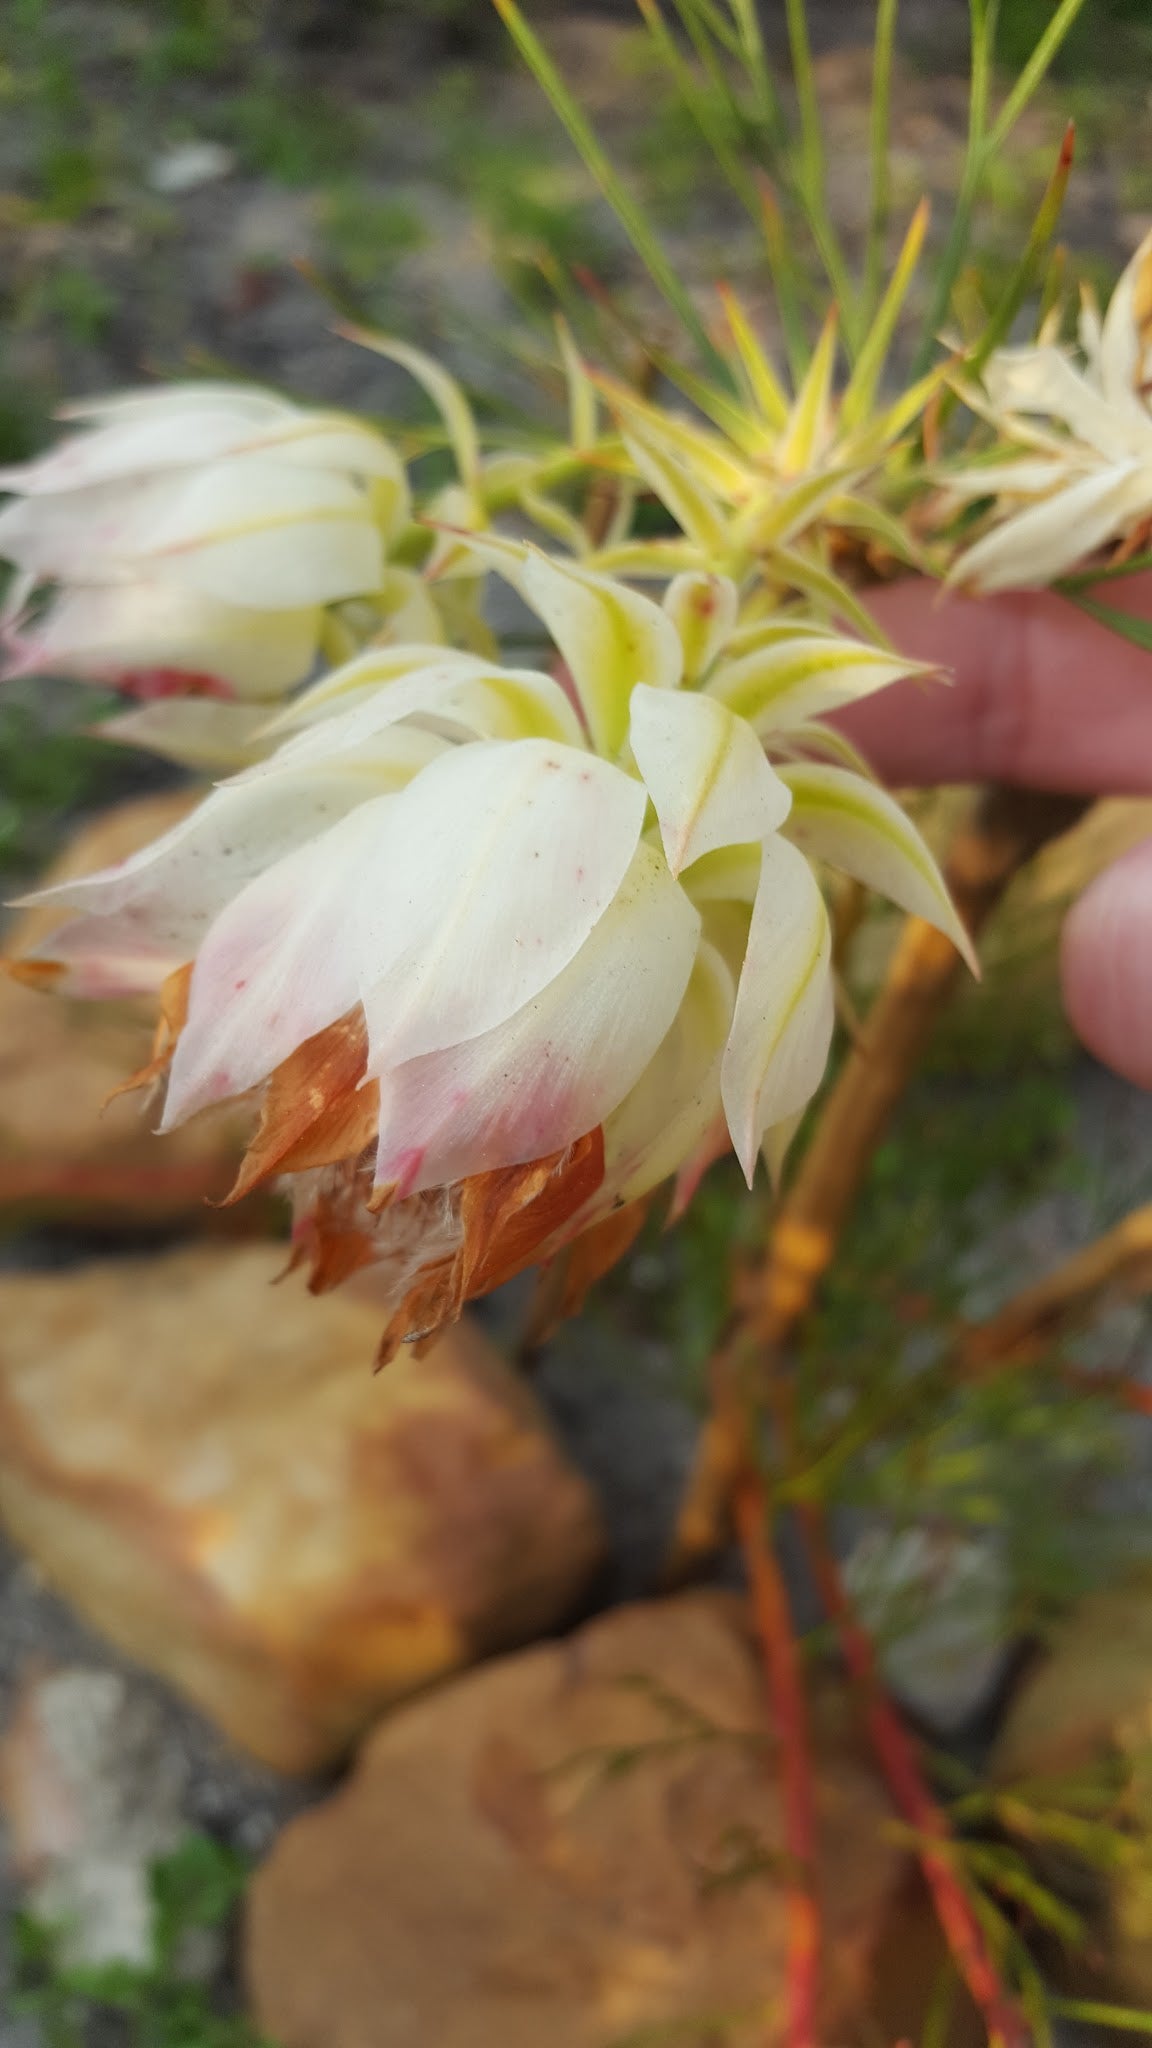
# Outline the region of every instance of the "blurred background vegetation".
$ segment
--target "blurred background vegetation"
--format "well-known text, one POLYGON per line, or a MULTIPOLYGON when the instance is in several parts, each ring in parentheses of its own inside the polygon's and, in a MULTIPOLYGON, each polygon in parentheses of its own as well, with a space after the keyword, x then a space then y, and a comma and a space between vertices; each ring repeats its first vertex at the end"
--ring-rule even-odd
MULTIPOLYGON (((540 413, 559 397, 547 360, 551 308, 601 285, 647 330, 659 321, 625 241, 509 50, 488 0, 5 0, 0 10, 0 461, 16 461, 42 444, 58 401, 149 376, 212 372, 268 379, 300 397, 402 416, 417 404, 400 375, 330 333, 332 301, 445 354, 486 416, 540 413)), ((973 1531, 1009 1565, 1012 1631, 1041 1636, 1068 1601, 1147 1543, 1146 1477, 1125 1483, 1143 1449, 1111 1407, 1068 1386, 1056 1368, 923 1404, 922 1372, 942 1353, 957 1315, 979 1315, 1070 1247, 1114 1223, 1146 1188, 1147 1152, 1128 1092, 1075 1060, 1055 995, 1054 936, 1068 874, 1020 894, 992 950, 1008 967, 957 1019, 882 1149, 838 1269, 806 1336, 801 1371, 803 1436, 847 1513, 973 1531)), ((1152 0, 1089 0, 1053 74, 984 189, 965 292, 992 295, 1016 262, 1070 113, 1080 149, 1064 227, 1079 268, 1105 288, 1152 223, 1152 0)), ((723 188, 629 0, 530 0, 527 9, 652 213, 681 272, 702 293, 720 272, 738 284, 771 331, 760 246, 723 188)), ((566 1346, 583 1387, 598 1373, 651 1381, 660 1396, 704 1407, 706 1359, 727 1312, 731 1252, 763 1242, 767 1195, 750 1202, 730 1164, 712 1175, 680 1231, 653 1229, 560 1345, 552 1383, 563 1408, 566 1346)), ((25 879, 79 818, 157 773, 81 731, 105 709, 95 692, 38 683, 0 693, 0 880, 25 879)), ((967 100, 965 0, 904 0, 893 126, 895 226, 927 188, 942 237, 963 156, 967 100)), ((813 37, 830 146, 829 207, 851 248, 866 228, 872 0, 810 0, 813 37)), ((1053 0, 1001 0, 998 57, 1007 76, 1023 62, 1051 16, 1053 0)), ((1126 1308, 1076 1354, 1088 1365, 1147 1347, 1148 1316, 1126 1308)), ((893 922, 875 919, 861 949, 872 982, 893 922)), ((784 0, 765 0, 765 28, 784 54, 784 0)), ((606 1390, 604 1436, 627 1426, 606 1390)))

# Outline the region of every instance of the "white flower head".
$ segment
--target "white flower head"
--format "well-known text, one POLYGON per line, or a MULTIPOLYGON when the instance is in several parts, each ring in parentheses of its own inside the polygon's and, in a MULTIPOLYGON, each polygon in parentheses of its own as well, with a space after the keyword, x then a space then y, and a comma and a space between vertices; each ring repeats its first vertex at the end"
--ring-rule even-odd
POLYGON ((163 1128, 232 1097, 253 1094, 261 1117, 238 1187, 285 1174, 295 1183, 298 1247, 321 1286, 373 1258, 394 1282, 389 1345, 436 1328, 470 1295, 569 1244, 583 1280, 618 1253, 655 1187, 677 1176, 688 1185, 724 1127, 750 1181, 762 1146, 775 1155, 823 1076, 833 1025, 829 923, 812 859, 845 869, 968 945, 930 855, 896 805, 860 770, 820 716, 915 669, 892 653, 789 615, 740 623, 740 592, 721 577, 678 578, 661 604, 610 578, 516 542, 476 541, 541 619, 567 680, 427 644, 367 652, 323 678, 277 719, 277 751, 215 789, 182 825, 119 867, 46 893, 79 913, 45 948, 62 986, 90 995, 165 987, 171 1056, 163 1128))
POLYGON ((992 528, 958 558, 950 580, 984 591, 1045 586, 1091 557, 1100 548, 1131 533, 1152 515, 1152 239, 1149 235, 1120 279, 1103 321, 1089 299, 1080 322, 1080 360, 1053 342, 996 352, 984 370, 985 401, 971 394, 980 411, 986 411, 1009 446, 985 465, 974 465, 946 479, 952 499, 995 499, 992 528))
POLYGON ((259 700, 277 697, 309 677, 329 606, 382 591, 388 543, 409 516, 404 468, 391 444, 360 419, 302 409, 275 395, 244 386, 192 383, 87 402, 70 410, 77 427, 39 459, 0 472, 0 491, 13 494, 0 514, 0 552, 17 570, 6 614, 7 674, 62 673, 106 683, 146 699, 186 694, 259 700))

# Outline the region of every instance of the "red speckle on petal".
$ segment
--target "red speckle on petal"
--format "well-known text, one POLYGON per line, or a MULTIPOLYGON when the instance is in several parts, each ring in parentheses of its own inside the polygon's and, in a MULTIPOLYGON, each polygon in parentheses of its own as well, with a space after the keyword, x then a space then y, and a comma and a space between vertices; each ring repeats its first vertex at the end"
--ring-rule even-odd
POLYGON ((120 671, 113 679, 118 689, 124 694, 145 702, 175 697, 206 697, 229 700, 236 696, 233 687, 221 677, 207 672, 187 671, 173 667, 155 667, 145 669, 120 671))
POLYGON ((247 978, 240 978, 234 984, 234 988, 235 992, 242 992, 248 985, 247 978))

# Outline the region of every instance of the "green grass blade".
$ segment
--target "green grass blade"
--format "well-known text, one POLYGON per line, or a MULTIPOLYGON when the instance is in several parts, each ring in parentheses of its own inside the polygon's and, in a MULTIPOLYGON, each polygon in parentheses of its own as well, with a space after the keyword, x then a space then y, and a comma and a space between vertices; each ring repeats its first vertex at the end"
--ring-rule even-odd
POLYGON ((653 346, 649 350, 650 360, 665 378, 677 388, 743 452, 751 456, 762 453, 762 436, 756 432, 755 424, 745 405, 730 399, 669 354, 653 346))
POLYGON ((761 217, 780 317, 785 349, 794 386, 799 387, 806 373, 811 355, 803 318, 801 279, 777 196, 770 184, 763 182, 760 191, 761 217))
POLYGON ((1074 123, 1068 123, 1057 161, 1036 216, 1023 257, 994 310, 976 351, 965 363, 965 375, 970 378, 978 375, 994 351, 1008 336, 1029 292, 1038 280, 1044 260, 1058 227, 1073 165, 1075 141, 1074 123))
MULTIPOLYGON (((695 122, 720 170, 755 223, 760 225, 760 210, 754 180, 732 146, 722 118, 717 118, 716 104, 698 84, 691 67, 676 42, 656 0, 637 0, 637 4, 659 57, 664 64, 691 119, 695 122)), ((739 109, 729 84, 684 0, 673 0, 715 93, 738 118, 739 109)))
POLYGON ((807 21, 806 0, 786 0, 787 23, 793 73, 799 106, 800 124, 800 159, 803 184, 813 199, 824 192, 825 164, 822 128, 807 21))
MULTIPOLYGON (((762 120, 777 150, 782 152, 787 148, 788 136, 787 125, 768 61, 756 7, 755 0, 729 0, 730 10, 738 32, 739 52, 758 101, 762 120)), ((696 0, 697 6, 703 6, 706 0, 696 0)))
POLYGON ((517 0, 492 0, 514 44, 536 80, 607 201, 613 209, 658 290, 692 338, 703 357, 727 378, 727 369, 709 337, 690 296, 664 252, 644 212, 628 192, 585 115, 520 8, 517 0))
POLYGON ((787 427, 790 409, 787 395, 739 297, 730 287, 721 284, 719 291, 729 330, 740 361, 748 389, 759 416, 773 429, 782 430, 787 427))
MULTIPOLYGON (((1032 227, 1024 255, 988 319, 983 333, 973 352, 963 360, 965 382, 974 383, 996 349, 1007 339, 1017 316, 1041 274, 1045 259, 1059 224, 1073 163, 1075 132, 1073 124, 1069 123, 1054 170, 1032 227)), ((960 400, 954 387, 943 395, 937 419, 938 430, 944 426, 960 400)))
POLYGON ((869 319, 882 294, 885 250, 891 202, 890 122, 891 118, 891 90, 896 28, 899 0, 878 0, 873 64, 872 97, 870 120, 871 202, 864 275, 864 295, 865 317, 869 319))
POLYGON ((1145 552, 1131 557, 1125 561, 1085 570, 1060 579, 1053 587, 1064 595, 1073 596, 1098 584, 1117 580, 1152 569, 1152 552, 1145 552))
POLYGON ((1152 653, 1152 621, 1126 613, 1077 592, 1064 589, 1070 601, 1095 620, 1111 629, 1142 650, 1152 653))
POLYGON ((923 374, 932 359, 939 330, 946 319, 955 283, 970 239, 972 215, 986 164, 987 111, 999 0, 970 0, 971 50, 968 139, 963 170, 951 230, 939 264, 934 292, 912 369, 914 378, 923 374))
POLYGON ((1118 2031, 1152 2035, 1152 2013, 1092 2000, 1083 2000, 1049 1997, 1050 2008, 1057 2016, 1077 2021, 1089 2026, 1097 2026, 1118 2031))
POLYGON ((842 401, 841 416, 845 428, 851 429, 866 418, 872 406, 884 370, 895 329, 922 252, 930 217, 929 201, 920 201, 908 230, 888 287, 870 327, 842 401))
POLYGON ((1000 148, 1041 83, 1083 8, 1086 0, 1061 0, 991 129, 988 139, 988 149, 991 154, 1000 148))

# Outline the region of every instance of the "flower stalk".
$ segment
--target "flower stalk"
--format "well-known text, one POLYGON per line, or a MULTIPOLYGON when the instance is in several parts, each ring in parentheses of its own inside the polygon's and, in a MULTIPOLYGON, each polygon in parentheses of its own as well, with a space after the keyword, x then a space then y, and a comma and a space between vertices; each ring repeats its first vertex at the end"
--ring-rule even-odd
MULTIPOLYGON (((959 978, 959 956, 920 920, 911 918, 903 929, 880 992, 822 1108, 813 1137, 775 1217, 764 1261, 749 1285, 748 1322, 762 1358, 778 1357, 788 1346, 811 1307, 895 1111, 915 1074, 959 978)), ((1047 842, 1071 828, 1087 807, 1087 799, 996 786, 983 791, 944 864, 950 893, 970 934, 978 935, 1016 874, 1047 842)), ((695 1466, 686 1489, 667 1570, 671 1583, 692 1576, 726 1541, 739 1451, 722 1408, 706 1420, 695 1466)))

